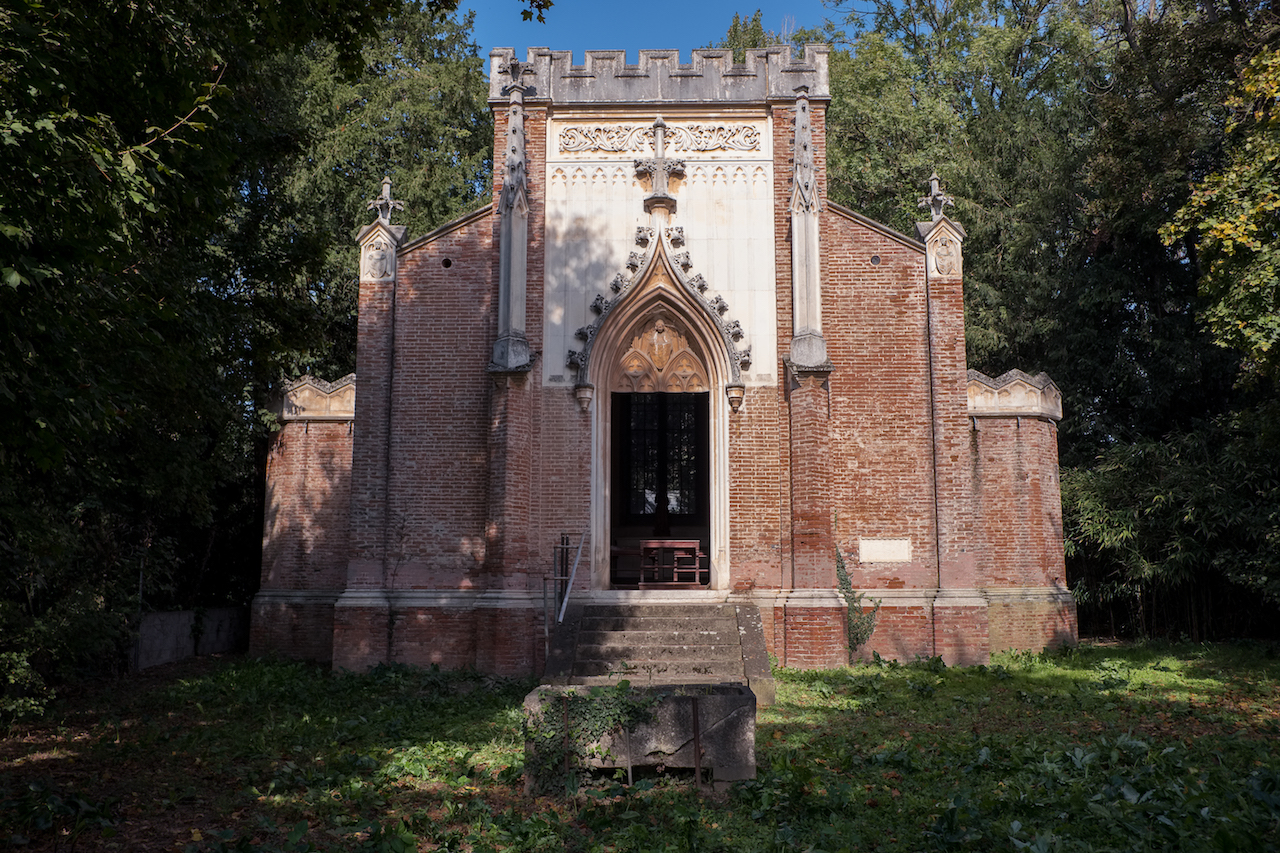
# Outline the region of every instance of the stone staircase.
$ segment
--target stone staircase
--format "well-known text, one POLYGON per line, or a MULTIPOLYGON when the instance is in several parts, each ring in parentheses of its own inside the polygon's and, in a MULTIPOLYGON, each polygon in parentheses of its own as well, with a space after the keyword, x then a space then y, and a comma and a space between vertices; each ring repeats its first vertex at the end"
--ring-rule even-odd
POLYGON ((626 678, 636 687, 667 685, 744 684, 751 687, 760 705, 772 704, 775 691, 767 657, 758 607, 719 603, 711 604, 572 604, 554 635, 543 682, 561 685, 609 685, 626 678))

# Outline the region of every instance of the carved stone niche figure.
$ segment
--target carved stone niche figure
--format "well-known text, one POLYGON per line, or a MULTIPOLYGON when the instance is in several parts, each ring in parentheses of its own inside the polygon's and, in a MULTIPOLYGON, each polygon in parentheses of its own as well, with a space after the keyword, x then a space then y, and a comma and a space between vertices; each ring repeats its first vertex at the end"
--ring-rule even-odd
POLYGON ((942 276, 951 276, 959 274, 960 256, 959 248, 952 236, 944 233, 938 235, 933 242, 933 255, 936 273, 942 276))
POLYGON ((708 390, 707 373, 701 359, 691 346, 685 334, 665 317, 658 316, 646 323, 633 337, 630 346, 618 363, 615 388, 625 392, 698 392, 708 390))
POLYGON ((394 251, 388 241, 384 237, 378 236, 367 246, 363 255, 363 267, 361 278, 367 280, 381 280, 391 278, 394 271, 394 251))

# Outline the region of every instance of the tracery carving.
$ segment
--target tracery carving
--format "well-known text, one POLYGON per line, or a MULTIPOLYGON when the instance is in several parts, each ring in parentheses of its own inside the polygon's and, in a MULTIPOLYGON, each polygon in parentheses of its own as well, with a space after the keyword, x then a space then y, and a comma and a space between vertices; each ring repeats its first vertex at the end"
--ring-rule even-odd
MULTIPOLYGON (((634 152, 654 149, 654 129, 647 125, 620 124, 616 125, 571 125, 561 129, 558 140, 560 152, 634 152)), ((761 132, 755 124, 719 124, 679 124, 667 126, 667 143, 673 150, 698 152, 723 150, 742 151, 759 151, 761 146, 761 132)))
POLYGON ((688 329, 671 320, 671 313, 683 310, 678 306, 663 308, 649 314, 644 327, 635 335, 621 361, 592 368, 592 353, 597 335, 617 306, 625 302, 636 289, 672 288, 683 294, 690 307, 703 312, 715 325, 728 357, 726 393, 735 412, 742 402, 741 372, 751 365, 751 346, 739 343, 746 336, 739 322, 725 317, 729 307, 722 296, 707 297, 708 283, 701 274, 686 276, 685 272, 691 264, 687 252, 675 253, 672 245, 684 238, 683 229, 672 227, 654 231, 648 252, 631 254, 627 267, 634 273, 644 268, 639 275, 617 274, 610 283, 613 299, 599 294, 590 307, 600 315, 592 323, 577 330, 576 337, 586 343, 583 349, 568 351, 567 365, 577 372, 577 388, 591 386, 591 375, 601 369, 616 376, 625 376, 628 387, 637 391, 695 391, 708 389, 710 375, 700 354, 688 345, 688 329), (659 256, 667 258, 665 263, 659 261, 659 256))
POLYGON ((795 112, 793 187, 791 209, 793 213, 812 213, 818 211, 818 202, 816 190, 816 168, 813 147, 813 138, 807 89, 801 86, 797 93, 795 112))
POLYGON ((690 347, 687 336, 664 316, 660 315, 649 320, 632 339, 630 346, 620 359, 617 390, 628 392, 669 392, 678 393, 706 391, 709 386, 706 370, 699 355, 690 347))

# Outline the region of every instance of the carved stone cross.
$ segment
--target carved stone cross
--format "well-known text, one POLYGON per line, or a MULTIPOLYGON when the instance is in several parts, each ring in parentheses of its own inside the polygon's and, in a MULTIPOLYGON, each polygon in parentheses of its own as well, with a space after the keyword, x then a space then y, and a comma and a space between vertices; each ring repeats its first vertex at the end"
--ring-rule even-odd
POLYGON ((383 179, 381 196, 369 201, 367 205, 367 210, 377 210, 379 219, 383 224, 390 225, 391 210, 404 210, 404 201, 391 199, 391 180, 388 176, 383 179))
POLYGON ((652 192, 644 199, 645 212, 651 212, 655 208, 661 208, 673 213, 676 207, 676 202, 669 192, 669 178, 674 177, 683 177, 685 173, 685 162, 681 159, 670 159, 665 156, 665 141, 666 125, 660 115, 653 124, 654 136, 654 158, 635 159, 634 163, 637 175, 651 175, 653 186, 652 192))
POLYGON ((929 180, 930 194, 919 199, 919 208, 931 210, 932 220, 935 222, 942 218, 944 206, 954 206, 954 199, 947 195, 943 194, 940 188, 940 179, 935 171, 929 180))

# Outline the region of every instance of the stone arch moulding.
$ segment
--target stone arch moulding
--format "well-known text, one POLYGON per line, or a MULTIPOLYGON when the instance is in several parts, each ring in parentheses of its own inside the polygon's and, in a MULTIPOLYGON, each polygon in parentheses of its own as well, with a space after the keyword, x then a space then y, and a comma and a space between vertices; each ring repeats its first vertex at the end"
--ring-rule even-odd
POLYGON ((659 235, 650 227, 637 228, 637 244, 644 251, 633 252, 627 266, 631 276, 620 274, 612 282, 613 299, 598 294, 592 307, 600 315, 594 323, 577 331, 586 344, 581 352, 570 352, 569 362, 578 372, 577 390, 594 389, 592 382, 600 383, 600 398, 592 412, 592 498, 591 503, 592 589, 608 589, 612 537, 609 499, 612 473, 610 392, 614 391, 659 390, 709 391, 709 549, 712 590, 730 589, 728 421, 743 401, 742 369, 750 364, 749 348, 736 346, 743 334, 738 322, 725 320, 728 307, 722 298, 706 299, 707 284, 701 275, 686 276, 691 265, 687 253, 675 251, 684 246, 683 229, 666 226, 659 235))

